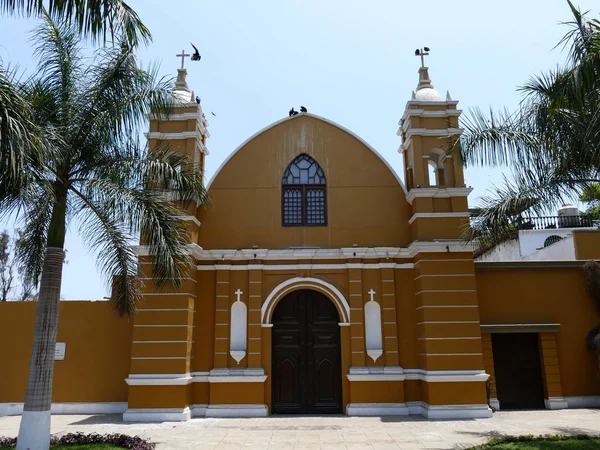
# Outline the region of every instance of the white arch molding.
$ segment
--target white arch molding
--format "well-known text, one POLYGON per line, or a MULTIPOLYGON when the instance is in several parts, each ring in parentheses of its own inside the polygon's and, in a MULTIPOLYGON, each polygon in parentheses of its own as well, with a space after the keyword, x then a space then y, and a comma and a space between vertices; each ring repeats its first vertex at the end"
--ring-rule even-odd
POLYGON ((287 280, 281 283, 272 290, 264 302, 261 308, 261 325, 267 325, 271 324, 271 320, 274 309, 279 300, 294 291, 302 289, 311 289, 322 293, 328 297, 336 306, 340 314, 340 320, 342 324, 350 324, 350 307, 344 295, 333 285, 321 279, 309 277, 296 277, 287 280))

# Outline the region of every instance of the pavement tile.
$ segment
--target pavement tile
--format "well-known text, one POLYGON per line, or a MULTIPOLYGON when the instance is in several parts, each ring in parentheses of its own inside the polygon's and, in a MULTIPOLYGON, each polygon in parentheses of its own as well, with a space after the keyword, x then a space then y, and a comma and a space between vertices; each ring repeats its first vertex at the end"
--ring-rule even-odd
MULTIPOLYGON (((600 434, 600 410, 576 410, 544 411, 503 411, 496 413, 492 419, 445 421, 432 421, 418 416, 388 417, 305 416, 287 417, 276 416, 263 418, 241 419, 217 419, 195 418, 186 422, 152 423, 122 423, 120 415, 64 415, 52 417, 52 433, 58 435, 75 431, 105 433, 114 432, 141 436, 157 443, 157 450, 178 449, 184 448, 214 450, 294 450, 298 449, 353 450, 365 450, 461 449, 485 442, 491 438, 509 435, 538 434, 600 434)), ((20 417, 0 417, 0 436, 17 436, 20 417)))

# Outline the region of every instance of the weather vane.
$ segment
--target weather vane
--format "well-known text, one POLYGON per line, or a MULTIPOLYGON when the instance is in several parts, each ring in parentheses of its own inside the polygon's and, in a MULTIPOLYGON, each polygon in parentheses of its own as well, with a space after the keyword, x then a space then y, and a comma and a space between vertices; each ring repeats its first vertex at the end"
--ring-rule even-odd
POLYGON ((416 49, 415 52, 415 56, 420 56, 421 58, 421 67, 425 67, 424 60, 424 56, 430 55, 429 54, 430 48, 425 46, 423 49, 416 49))

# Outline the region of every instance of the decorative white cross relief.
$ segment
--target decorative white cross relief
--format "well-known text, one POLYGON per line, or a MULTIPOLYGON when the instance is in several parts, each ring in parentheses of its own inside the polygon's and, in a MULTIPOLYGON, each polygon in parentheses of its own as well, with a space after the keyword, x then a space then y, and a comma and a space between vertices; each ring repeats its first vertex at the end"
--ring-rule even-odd
POLYGON ((376 293, 377 292, 372 289, 371 288, 368 292, 368 293, 370 296, 370 301, 374 301, 374 296, 376 293))
POLYGON ((372 358, 374 362, 383 354, 381 317, 381 309, 379 303, 374 301, 374 295, 377 293, 371 288, 368 292, 371 301, 365 303, 364 307, 365 327, 365 337, 367 354, 372 358))
POLYGON ((241 300, 242 291, 239 288, 234 292, 238 300, 231 305, 230 353, 233 358, 239 363, 246 356, 247 344, 247 306, 241 300))

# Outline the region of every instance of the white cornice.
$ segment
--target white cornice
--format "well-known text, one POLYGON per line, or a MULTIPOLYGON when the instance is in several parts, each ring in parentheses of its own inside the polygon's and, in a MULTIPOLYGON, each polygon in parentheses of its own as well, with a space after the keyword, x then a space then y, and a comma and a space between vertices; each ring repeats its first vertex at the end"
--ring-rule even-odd
POLYGON ((189 112, 177 114, 164 115, 148 114, 147 117, 150 120, 173 121, 185 121, 189 120, 198 119, 202 117, 202 115, 200 111, 196 112, 189 112))
POLYGON ((184 131, 186 132, 171 133, 151 132, 143 133, 147 139, 170 140, 195 139, 197 149, 208 156, 209 152, 206 146, 202 142, 202 134, 198 131, 184 131))
POLYGON ((443 128, 437 129, 415 128, 407 128, 405 132, 406 134, 406 140, 410 139, 413 136, 420 136, 443 137, 463 134, 463 129, 459 128, 443 128))
POLYGON ((406 198, 411 205, 415 198, 439 198, 462 197, 467 197, 472 192, 473 188, 439 188, 434 187, 430 188, 412 188, 409 192, 406 198))
POLYGON ((422 218, 449 218, 466 217, 470 217, 470 212, 434 212, 432 213, 416 213, 409 219, 408 223, 411 224, 417 219, 422 218))
MULTIPOLYGON (((413 263, 375 262, 371 264, 358 261, 360 259, 372 259, 412 258, 420 253, 443 252, 459 252, 472 251, 471 246, 466 246, 463 240, 457 239, 443 239, 430 241, 414 241, 407 247, 358 247, 330 249, 204 249, 196 244, 188 244, 187 248, 190 254, 198 260, 203 261, 246 261, 250 264, 245 266, 231 265, 227 264, 214 266, 198 266, 208 271, 207 267, 226 268, 231 271, 240 266, 240 270, 263 270, 273 267, 280 267, 282 265, 252 264, 252 260, 259 259, 266 261, 297 260, 310 259, 314 261, 309 266, 322 268, 332 264, 319 264, 313 260, 326 259, 341 259, 345 262, 334 266, 338 268, 344 267, 383 268, 411 268, 413 263), (345 261, 357 258, 357 263, 345 261)), ((137 256, 151 256, 148 246, 133 246, 137 256)), ((430 213, 434 214, 468 214, 470 213, 430 213)), ((304 265, 295 264, 297 265, 289 265, 295 267, 304 265)))
POLYGON ((190 221, 194 223, 199 227, 201 226, 201 222, 194 216, 178 216, 179 219, 185 221, 190 221))
POLYGON ((460 116, 463 110, 453 109, 447 109, 438 111, 434 111, 422 109, 406 109, 401 119, 398 124, 402 127, 402 123, 409 117, 441 117, 460 116))
POLYGON ((268 265, 256 264, 244 265, 246 264, 238 265, 223 264, 215 265, 197 265, 196 270, 218 270, 239 271, 252 270, 275 271, 321 270, 343 270, 355 268, 364 269, 380 269, 384 268, 403 269, 411 269, 415 266, 411 263, 401 264, 384 264, 386 263, 368 264, 357 263, 355 264, 350 263, 346 264, 276 264, 268 265))
MULTIPOLYGON (((332 249, 322 249, 318 248, 306 249, 204 249, 196 244, 190 244, 189 248, 196 259, 203 261, 218 261, 222 260, 235 261, 249 261, 250 267, 258 269, 268 265, 256 264, 252 265, 251 261, 259 259, 263 261, 272 261, 312 259, 312 266, 321 266, 314 260, 325 259, 338 259, 349 260, 356 259, 411 258, 421 252, 466 252, 464 242, 458 239, 449 239, 451 240, 415 241, 405 247, 356 247, 332 249)), ((405 264, 395 264, 391 260, 389 264, 404 268, 409 267, 405 264)), ((374 264, 380 265, 385 269, 385 264, 378 261, 374 264)), ((371 265, 360 262, 352 263, 351 261, 347 264, 354 264, 371 265)), ((452 213, 436 213, 440 214, 454 214, 452 213)))
POLYGON ((457 100, 437 101, 427 101, 409 100, 406 104, 405 109, 411 109, 410 106, 455 106, 459 103, 457 100))

